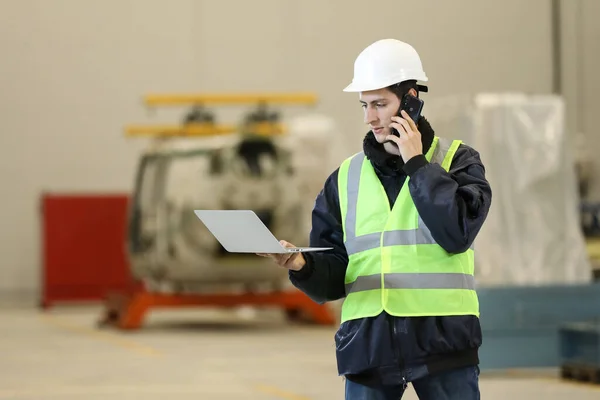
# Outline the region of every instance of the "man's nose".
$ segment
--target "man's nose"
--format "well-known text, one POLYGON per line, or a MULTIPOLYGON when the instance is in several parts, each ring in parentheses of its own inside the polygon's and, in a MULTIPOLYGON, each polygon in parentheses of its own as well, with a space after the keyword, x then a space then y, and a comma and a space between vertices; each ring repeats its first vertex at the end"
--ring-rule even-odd
POLYGON ((376 121, 377 121, 377 114, 375 109, 367 107, 365 110, 364 117, 364 121, 366 124, 370 124, 376 121))

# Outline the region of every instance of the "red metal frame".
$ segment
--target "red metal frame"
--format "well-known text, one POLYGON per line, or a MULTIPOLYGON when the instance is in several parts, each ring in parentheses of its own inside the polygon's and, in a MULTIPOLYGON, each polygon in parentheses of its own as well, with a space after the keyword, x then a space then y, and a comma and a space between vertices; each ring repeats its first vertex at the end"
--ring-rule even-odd
POLYGON ((100 326, 112 326, 125 330, 133 330, 141 328, 145 317, 152 309, 165 308, 198 307, 202 306, 213 307, 233 307, 247 305, 262 307, 278 307, 283 309, 290 320, 301 320, 323 325, 332 325, 336 323, 336 318, 327 306, 317 304, 304 294, 296 289, 273 293, 216 294, 205 295, 185 294, 166 294, 146 292, 142 287, 129 291, 114 292, 107 296, 105 312, 99 322, 100 326))

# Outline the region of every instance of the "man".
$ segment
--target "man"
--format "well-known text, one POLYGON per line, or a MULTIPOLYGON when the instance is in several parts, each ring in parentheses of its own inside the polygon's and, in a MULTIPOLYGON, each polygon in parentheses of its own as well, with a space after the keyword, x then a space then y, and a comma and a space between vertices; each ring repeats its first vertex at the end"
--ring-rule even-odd
POLYGON ((364 119, 371 129, 363 140, 363 151, 347 159, 329 177, 317 197, 312 216, 311 246, 335 248, 327 252, 271 255, 279 265, 290 270, 290 281, 317 302, 322 303, 343 298, 341 325, 335 336, 338 373, 346 377, 346 399, 400 399, 410 381, 420 399, 432 400, 457 399, 464 400, 479 399, 479 368, 478 349, 482 342, 477 295, 474 289, 473 242, 487 216, 492 196, 478 152, 463 143, 437 137, 424 116, 413 122, 404 110, 399 118, 396 114, 406 93, 416 97, 427 88, 417 83, 427 81, 419 56, 412 46, 396 40, 387 39, 375 42, 362 51, 355 61, 353 82, 343 91, 359 93, 359 100, 364 110, 364 119), (399 137, 392 134, 392 127, 399 131, 399 137))

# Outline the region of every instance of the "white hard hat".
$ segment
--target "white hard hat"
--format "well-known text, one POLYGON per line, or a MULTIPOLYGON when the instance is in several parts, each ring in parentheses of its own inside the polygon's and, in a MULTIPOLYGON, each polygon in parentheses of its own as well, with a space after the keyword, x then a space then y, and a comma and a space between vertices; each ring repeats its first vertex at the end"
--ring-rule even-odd
POLYGON ((374 42, 364 49, 357 57, 354 64, 354 76, 351 84, 344 89, 345 92, 357 92, 381 89, 397 83, 409 80, 414 80, 426 82, 428 78, 423 70, 421 61, 419 56, 415 49, 410 45, 404 42, 393 39, 385 39, 374 42))

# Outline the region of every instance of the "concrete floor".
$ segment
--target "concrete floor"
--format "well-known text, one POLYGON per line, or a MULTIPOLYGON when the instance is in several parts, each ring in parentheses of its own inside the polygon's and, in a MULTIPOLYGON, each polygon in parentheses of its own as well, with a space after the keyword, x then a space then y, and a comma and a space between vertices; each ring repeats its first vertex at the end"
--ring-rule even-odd
MULTIPOLYGON (((274 400, 343 399, 343 380, 336 376, 332 329, 285 324, 271 313, 245 319, 239 314, 191 310, 172 312, 157 311, 149 315, 142 331, 124 333, 112 330, 95 329, 95 322, 101 313, 96 308, 66 308, 60 307, 43 314, 36 310, 0 309, 0 399, 67 400, 71 399, 106 400, 144 399, 149 400, 169 398, 174 400, 223 399, 274 400)), ((600 399, 600 386, 562 382, 551 376, 493 376, 483 373, 481 379, 482 399, 509 399, 514 400, 540 398, 547 400, 568 398, 582 400, 600 399)), ((418 399, 410 387, 404 399, 418 399)))

